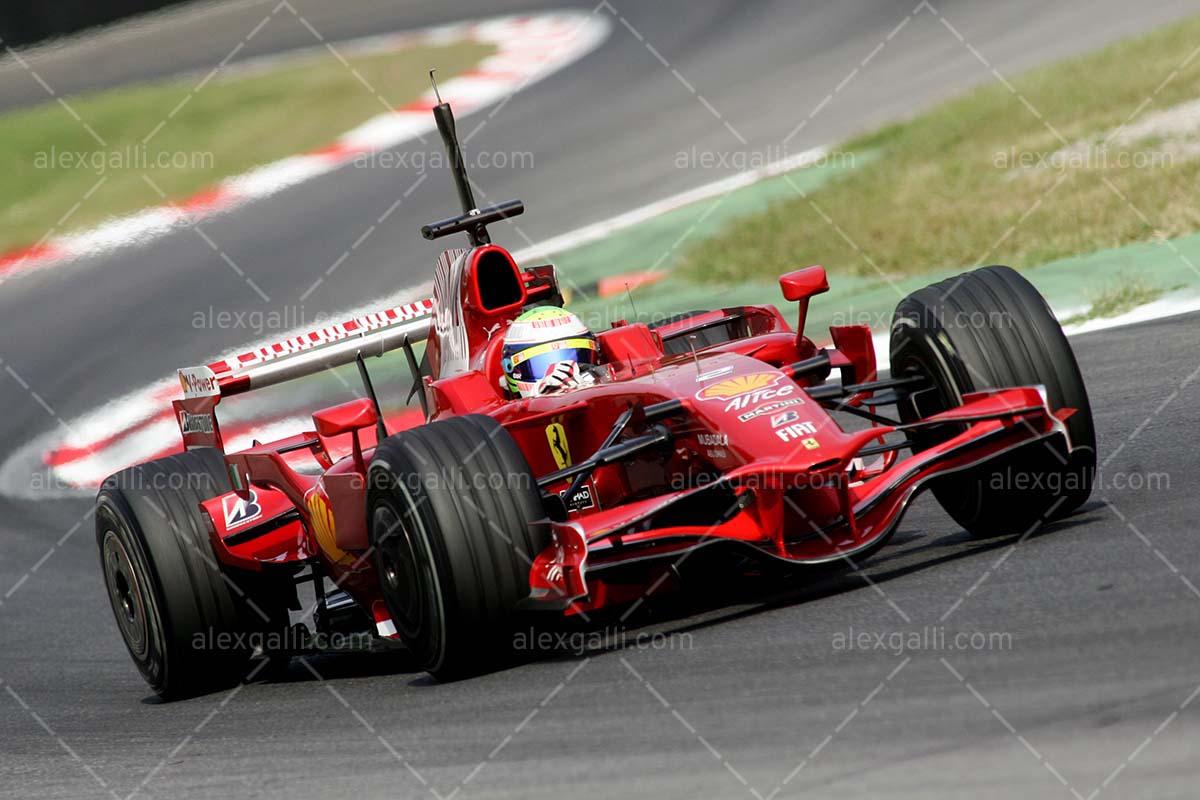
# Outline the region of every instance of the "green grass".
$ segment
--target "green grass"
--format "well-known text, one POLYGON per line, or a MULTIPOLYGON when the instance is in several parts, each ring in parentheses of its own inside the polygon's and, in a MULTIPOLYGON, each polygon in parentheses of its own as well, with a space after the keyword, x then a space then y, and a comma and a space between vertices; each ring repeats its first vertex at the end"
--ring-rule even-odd
POLYGON ((37 242, 50 232, 61 233, 164 202, 146 180, 146 176, 171 199, 182 199, 227 176, 238 174, 265 163, 330 144, 337 136, 367 119, 417 98, 428 86, 427 68, 436 64, 442 81, 470 68, 495 50, 491 45, 465 43, 448 46, 411 48, 399 52, 348 59, 362 80, 329 52, 266 70, 216 77, 197 91, 202 75, 65 98, 80 120, 57 101, 0 116, 0 251, 37 242), (127 156, 146 139, 145 158, 127 156), (75 162, 82 158, 84 165, 63 166, 64 152, 75 162), (169 159, 158 167, 159 153, 169 159), (155 165, 141 169, 143 159, 155 165), (85 122, 105 144, 86 129, 85 122))
POLYGON ((1163 29, 1011 80, 1016 94, 999 82, 984 86, 908 121, 893 125, 843 144, 842 151, 876 151, 879 156, 828 185, 729 224, 716 237, 693 243, 680 260, 681 274, 692 280, 727 283, 772 277, 799 264, 822 263, 835 272, 852 273, 880 281, 935 270, 994 263, 1026 267, 1077 254, 1200 231, 1200 203, 1196 202, 1200 161, 1181 159, 1155 167, 1117 167, 1119 152, 1145 151, 1154 141, 1135 142, 1127 149, 1110 148, 1108 168, 1009 169, 1013 153, 1050 155, 1065 145, 1029 108, 1033 108, 1069 142, 1096 140, 1126 121, 1143 102, 1150 100, 1137 118, 1200 96, 1200 16, 1163 29))
POLYGON ((1093 319, 1114 317, 1157 299, 1165 293, 1166 289, 1151 285, 1141 278, 1130 278, 1122 281, 1103 290, 1094 296, 1088 296, 1092 306, 1085 312, 1074 315, 1064 320, 1064 324, 1069 325, 1081 323, 1093 319))

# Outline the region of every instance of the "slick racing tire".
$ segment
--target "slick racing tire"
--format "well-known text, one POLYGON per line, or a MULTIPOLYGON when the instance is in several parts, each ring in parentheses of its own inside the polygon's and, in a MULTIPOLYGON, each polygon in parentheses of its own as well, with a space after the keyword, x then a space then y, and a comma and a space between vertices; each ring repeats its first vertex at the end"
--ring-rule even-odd
POLYGON ((493 670, 513 658, 513 629, 517 604, 530 594, 529 575, 533 560, 550 542, 537 481, 513 437, 490 416, 469 415, 435 422, 390 436, 379 446, 370 465, 367 498, 368 530, 385 603, 401 641, 410 648, 418 666, 443 681, 493 670))
POLYGON ((213 448, 201 448, 131 467, 107 478, 98 493, 95 511, 96 535, 106 587, 120 633, 133 660, 151 688, 166 699, 188 697, 232 685, 252 671, 251 636, 287 625, 287 611, 264 577, 223 567, 215 558, 199 502, 232 490, 222 454, 213 448))
MULTIPOLYGON (((969 533, 982 537, 1025 532, 1047 520, 1062 517, 1076 510, 1090 495, 1097 464, 1095 433, 1087 392, 1070 345, 1044 299, 1024 277, 1006 266, 991 266, 950 278, 912 293, 899 303, 893 316, 890 347, 892 375, 921 374, 930 377, 931 387, 912 394, 898 407, 902 421, 910 422, 960 404, 962 395, 973 391, 1040 384, 1045 387, 1051 409, 1072 408, 1076 411, 1065 421, 1073 448, 1069 457, 1063 444, 1038 443, 1018 449, 973 468, 937 479, 931 488, 945 511, 969 533)), ((915 450, 922 450, 958 433, 945 427, 918 432, 915 450)))

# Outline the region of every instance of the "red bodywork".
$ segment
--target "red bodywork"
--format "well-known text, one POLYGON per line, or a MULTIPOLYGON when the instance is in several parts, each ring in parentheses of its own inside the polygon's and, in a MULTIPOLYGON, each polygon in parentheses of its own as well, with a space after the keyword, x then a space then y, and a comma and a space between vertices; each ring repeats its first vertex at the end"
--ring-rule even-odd
MULTIPOLYGON (((828 289, 824 268, 811 266, 780 278, 784 298, 799 305, 799 330, 793 330, 773 305, 725 308, 652 328, 620 322, 597 336, 609 379, 565 394, 512 401, 500 390, 500 346, 509 323, 527 307, 560 301, 552 267, 520 270, 502 247, 488 246, 444 252, 437 265, 434 297, 180 374, 186 397, 175 402, 186 446, 222 446, 214 409, 221 398, 253 389, 258 379, 295 355, 396 324, 426 321, 431 375, 423 380, 432 420, 472 412, 492 415, 515 437, 536 476, 544 476, 585 459, 602 446, 620 415, 631 407, 679 401, 679 409, 658 424, 669 430, 669 444, 597 469, 572 499, 565 521, 550 522, 554 543, 533 560, 527 604, 577 612, 633 599, 684 553, 700 547, 728 546, 786 562, 817 564, 864 552, 885 543, 914 493, 929 479, 1048 437, 1067 436, 1062 422, 1071 411, 1049 409, 1039 387, 984 392, 964 397, 961 406, 906 427, 957 424, 958 435, 902 460, 892 450, 872 459, 860 454, 899 429, 887 425, 846 432, 808 391, 839 369, 844 386, 876 379, 875 355, 867 326, 831 328, 832 346, 820 349, 802 331, 810 298, 828 289), (829 369, 796 377, 788 364, 827 355, 829 369), (704 331, 722 331, 717 342, 705 345, 704 331)), ((250 570, 315 562, 365 610, 380 609, 378 586, 368 548, 364 477, 376 437, 376 414, 369 400, 317 411, 312 431, 226 455, 238 491, 205 502, 215 553, 223 563, 250 570)), ((871 408, 869 392, 844 398, 846 404, 871 408)), ((544 488, 564 493, 569 479, 544 488)))

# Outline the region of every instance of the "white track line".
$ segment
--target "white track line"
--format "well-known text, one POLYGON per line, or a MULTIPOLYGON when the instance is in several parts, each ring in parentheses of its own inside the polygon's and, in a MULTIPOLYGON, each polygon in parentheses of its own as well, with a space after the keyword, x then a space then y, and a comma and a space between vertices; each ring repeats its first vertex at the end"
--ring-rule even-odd
POLYGON ((827 149, 821 145, 761 167, 743 172, 658 200, 605 220, 553 237, 514 253, 514 258, 519 261, 547 257, 601 239, 610 234, 633 226, 682 207, 757 183, 763 180, 818 163, 827 155, 827 149))

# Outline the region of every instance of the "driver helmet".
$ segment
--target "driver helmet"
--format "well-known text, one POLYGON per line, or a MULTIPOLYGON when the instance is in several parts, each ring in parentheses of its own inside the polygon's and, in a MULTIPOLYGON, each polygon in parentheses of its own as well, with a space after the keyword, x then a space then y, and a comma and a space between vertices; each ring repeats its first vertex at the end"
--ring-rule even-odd
POLYGON ((596 365, 598 361, 598 345, 594 335, 575 314, 559 307, 543 306, 527 310, 514 320, 507 331, 502 349, 502 363, 505 387, 512 393, 521 397, 536 396, 538 383, 557 365, 565 361, 577 365, 596 365))

